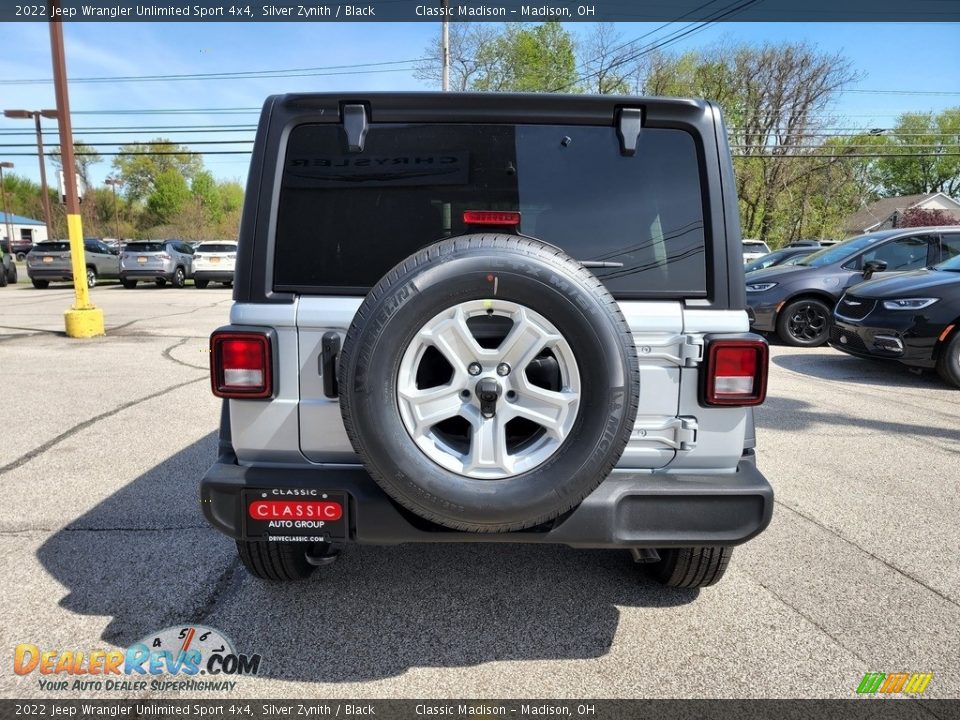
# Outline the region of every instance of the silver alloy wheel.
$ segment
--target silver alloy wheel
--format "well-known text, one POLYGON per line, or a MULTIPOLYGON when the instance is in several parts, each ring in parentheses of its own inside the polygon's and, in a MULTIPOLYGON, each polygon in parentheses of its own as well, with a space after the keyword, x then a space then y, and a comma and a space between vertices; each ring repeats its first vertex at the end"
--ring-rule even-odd
POLYGON ((530 471, 552 457, 568 436, 576 420, 580 402, 580 378, 576 360, 568 342, 551 322, 537 312, 514 302, 497 299, 463 302, 440 313, 427 322, 414 337, 401 359, 397 385, 399 413, 406 429, 421 450, 434 462, 455 473, 478 479, 501 479, 530 471), (485 316, 509 319, 513 323, 496 348, 482 347, 468 324, 468 320, 485 316), (418 381, 421 364, 431 347, 436 349, 453 370, 447 382, 422 388, 418 381), (531 382, 526 372, 532 361, 546 356, 555 361, 559 376, 559 390, 551 390, 531 382), (469 425, 465 447, 452 441, 437 425, 453 418, 461 418, 469 425), (538 428, 511 448, 508 424, 521 419, 527 428, 538 428), (482 390, 495 387, 497 398, 493 403, 481 401, 482 390))

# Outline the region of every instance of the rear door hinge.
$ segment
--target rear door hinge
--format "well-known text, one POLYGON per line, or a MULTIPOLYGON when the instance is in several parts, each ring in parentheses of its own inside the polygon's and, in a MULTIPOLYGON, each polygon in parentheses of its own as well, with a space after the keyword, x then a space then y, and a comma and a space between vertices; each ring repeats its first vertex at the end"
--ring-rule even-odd
POLYGON ((691 450, 696 446, 698 426, 696 418, 690 417, 674 417, 662 421, 656 420, 645 422, 642 418, 636 422, 630 442, 649 443, 664 445, 679 451, 686 451, 691 450))
POLYGON ((636 334, 636 341, 639 360, 642 362, 649 359, 665 360, 680 367, 695 367, 703 358, 703 350, 704 346, 702 336, 692 335, 668 335, 660 337, 636 334))

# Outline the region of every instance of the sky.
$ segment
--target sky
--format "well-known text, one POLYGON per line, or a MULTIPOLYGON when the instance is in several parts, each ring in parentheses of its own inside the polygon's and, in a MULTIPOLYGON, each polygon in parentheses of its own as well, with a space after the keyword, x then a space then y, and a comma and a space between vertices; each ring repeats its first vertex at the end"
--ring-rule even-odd
MULTIPOLYGON (((82 23, 64 23, 68 76, 82 78, 278 70, 406 61, 421 57, 440 32, 439 22, 377 23, 82 23)), ((680 51, 719 43, 805 41, 828 53, 842 53, 864 77, 836 100, 834 125, 849 128, 890 128, 900 112, 933 111, 960 105, 960 28, 950 24, 912 23, 716 23, 672 45, 670 50, 680 51)), ((367 72, 328 70, 329 74, 300 77, 174 81, 73 82, 69 88, 75 139, 105 143, 144 141, 166 135, 181 141, 252 139, 259 108, 267 95, 286 92, 435 89, 414 78, 409 62, 368 68, 367 72), (235 132, 187 133, 153 128, 187 127, 236 125, 235 132), (204 112, 169 114, 133 114, 129 111, 174 109, 204 112), (104 127, 133 129, 124 134, 91 131, 104 127)), ((47 25, 40 23, 0 24, 0 109, 37 109, 55 107, 47 25)), ((0 118, 0 159, 15 162, 14 172, 37 181, 39 176, 32 126, 28 121, 0 118)), ((205 155, 204 164, 220 179, 246 181, 247 155, 205 155)), ((682 22, 664 28, 662 23, 616 23, 624 41, 655 31, 643 43, 682 28, 682 22)), ((92 180, 99 185, 110 173, 110 156, 91 169, 92 180)), ((192 146, 197 150, 249 150, 249 144, 192 146)), ((57 144, 55 122, 46 120, 45 143, 57 144)), ((590 30, 588 23, 568 23, 567 28, 576 35, 590 30)), ((103 145, 99 151, 116 151, 116 146, 103 145)))

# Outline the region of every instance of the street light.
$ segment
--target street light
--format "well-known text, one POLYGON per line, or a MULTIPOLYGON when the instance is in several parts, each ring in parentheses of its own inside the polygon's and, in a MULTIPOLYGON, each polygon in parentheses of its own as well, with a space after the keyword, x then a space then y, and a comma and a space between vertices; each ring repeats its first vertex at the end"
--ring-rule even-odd
MULTIPOLYGON (((7 161, 2 161, 0 164, 0 196, 2 196, 3 210, 5 218, 8 246, 9 251, 13 254, 13 246, 12 227, 3 178, 3 168, 14 168, 14 163, 7 161)), ((0 250, 1 255, 3 250, 0 250)))
POLYGON ((122 185, 122 181, 118 179, 107 177, 104 182, 108 185, 112 187, 113 193, 113 201, 115 213, 115 225, 116 239, 118 243, 121 239, 120 235, 117 196, 117 191, 116 189, 118 185, 122 185))
POLYGON ((40 118, 57 119, 57 111, 48 109, 34 111, 14 109, 16 110, 4 110, 4 117, 16 119, 34 119, 37 143, 44 217, 48 240, 53 240, 52 228, 52 221, 46 175, 44 151, 40 118))

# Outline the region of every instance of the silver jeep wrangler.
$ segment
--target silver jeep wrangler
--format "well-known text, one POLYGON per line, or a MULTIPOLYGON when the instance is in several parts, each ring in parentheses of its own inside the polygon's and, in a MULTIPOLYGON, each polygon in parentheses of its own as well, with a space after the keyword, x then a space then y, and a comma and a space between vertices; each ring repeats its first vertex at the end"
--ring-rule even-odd
POLYGON ((223 402, 219 458, 201 481, 202 508, 212 525, 236 540, 242 563, 256 576, 274 581, 299 579, 335 559, 344 543, 525 542, 629 550, 646 573, 670 587, 703 587, 717 582, 727 567, 733 547, 760 533, 770 522, 774 493, 755 465, 752 410, 765 397, 768 355, 765 340, 749 333, 735 186, 721 113, 707 101, 638 97, 482 94, 389 93, 276 95, 265 102, 255 143, 240 234, 231 322, 211 337, 212 390, 223 402))

